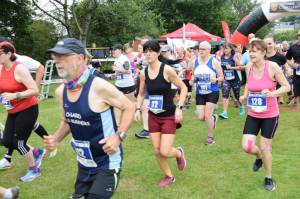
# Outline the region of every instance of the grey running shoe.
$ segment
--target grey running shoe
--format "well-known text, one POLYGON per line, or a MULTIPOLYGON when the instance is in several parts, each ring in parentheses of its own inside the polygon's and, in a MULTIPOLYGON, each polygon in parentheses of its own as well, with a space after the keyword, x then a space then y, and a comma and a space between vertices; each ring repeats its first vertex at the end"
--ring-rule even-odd
POLYGON ((135 134, 136 137, 141 139, 145 139, 149 138, 149 131, 143 129, 143 130, 135 134))
POLYGON ((274 191, 276 189, 276 185, 275 180, 274 182, 272 178, 265 178, 264 181, 264 188, 269 191, 274 191))
POLYGON ((256 159, 253 165, 253 171, 256 172, 261 168, 263 163, 262 159, 256 159))

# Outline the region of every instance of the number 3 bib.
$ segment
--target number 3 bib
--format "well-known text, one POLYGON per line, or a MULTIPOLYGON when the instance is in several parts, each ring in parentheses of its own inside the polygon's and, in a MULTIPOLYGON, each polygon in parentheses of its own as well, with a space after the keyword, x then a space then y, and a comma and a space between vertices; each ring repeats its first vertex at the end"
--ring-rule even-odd
POLYGON ((81 164, 86 167, 97 167, 97 165, 93 158, 90 148, 90 142, 88 141, 84 141, 76 140, 72 139, 70 142, 71 145, 74 150, 77 154, 77 161, 81 164))
POLYGON ((260 113, 258 112, 263 112, 267 111, 267 98, 262 95, 263 94, 257 93, 250 93, 248 97, 247 104, 248 107, 252 109, 252 111, 256 112, 260 113))

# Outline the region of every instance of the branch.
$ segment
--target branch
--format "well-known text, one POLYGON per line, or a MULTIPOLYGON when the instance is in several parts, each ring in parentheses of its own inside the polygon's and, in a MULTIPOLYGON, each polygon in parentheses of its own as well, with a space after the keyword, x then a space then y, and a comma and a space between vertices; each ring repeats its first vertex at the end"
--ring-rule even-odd
POLYGON ((83 31, 79 23, 75 10, 75 0, 73 0, 72 6, 71 7, 73 15, 74 18, 78 29, 79 29, 80 34, 84 33, 83 32, 83 31))
POLYGON ((35 1, 36 0, 32 0, 34 7, 35 5, 38 9, 51 18, 59 22, 64 26, 67 28, 68 27, 66 23, 65 23, 60 19, 50 14, 39 6, 35 1))
POLYGON ((62 6, 64 6, 64 4, 58 0, 52 0, 54 1, 62 6))

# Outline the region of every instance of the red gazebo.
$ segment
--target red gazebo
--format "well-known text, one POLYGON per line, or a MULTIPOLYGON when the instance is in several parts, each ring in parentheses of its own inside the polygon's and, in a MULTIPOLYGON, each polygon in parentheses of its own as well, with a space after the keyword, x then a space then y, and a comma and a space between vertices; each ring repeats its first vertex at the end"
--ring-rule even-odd
POLYGON ((196 41, 200 41, 217 42, 221 42, 221 37, 213 35, 205 31, 196 25, 191 23, 189 23, 184 26, 178 29, 173 32, 163 35, 159 37, 160 39, 175 38, 188 39, 196 41))

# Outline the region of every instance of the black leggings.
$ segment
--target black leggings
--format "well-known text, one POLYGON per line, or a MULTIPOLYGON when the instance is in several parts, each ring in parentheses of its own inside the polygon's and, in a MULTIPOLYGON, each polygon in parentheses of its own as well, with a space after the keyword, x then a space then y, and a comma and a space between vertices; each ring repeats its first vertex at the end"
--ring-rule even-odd
POLYGON ((23 155, 27 154, 30 150, 29 146, 27 145, 27 141, 29 138, 31 134, 33 128, 38 116, 39 111, 38 110, 38 105, 35 105, 31 107, 17 113, 13 114, 8 114, 3 135, 3 145, 9 149, 9 150, 13 150, 14 149, 18 150, 21 155, 23 155))

